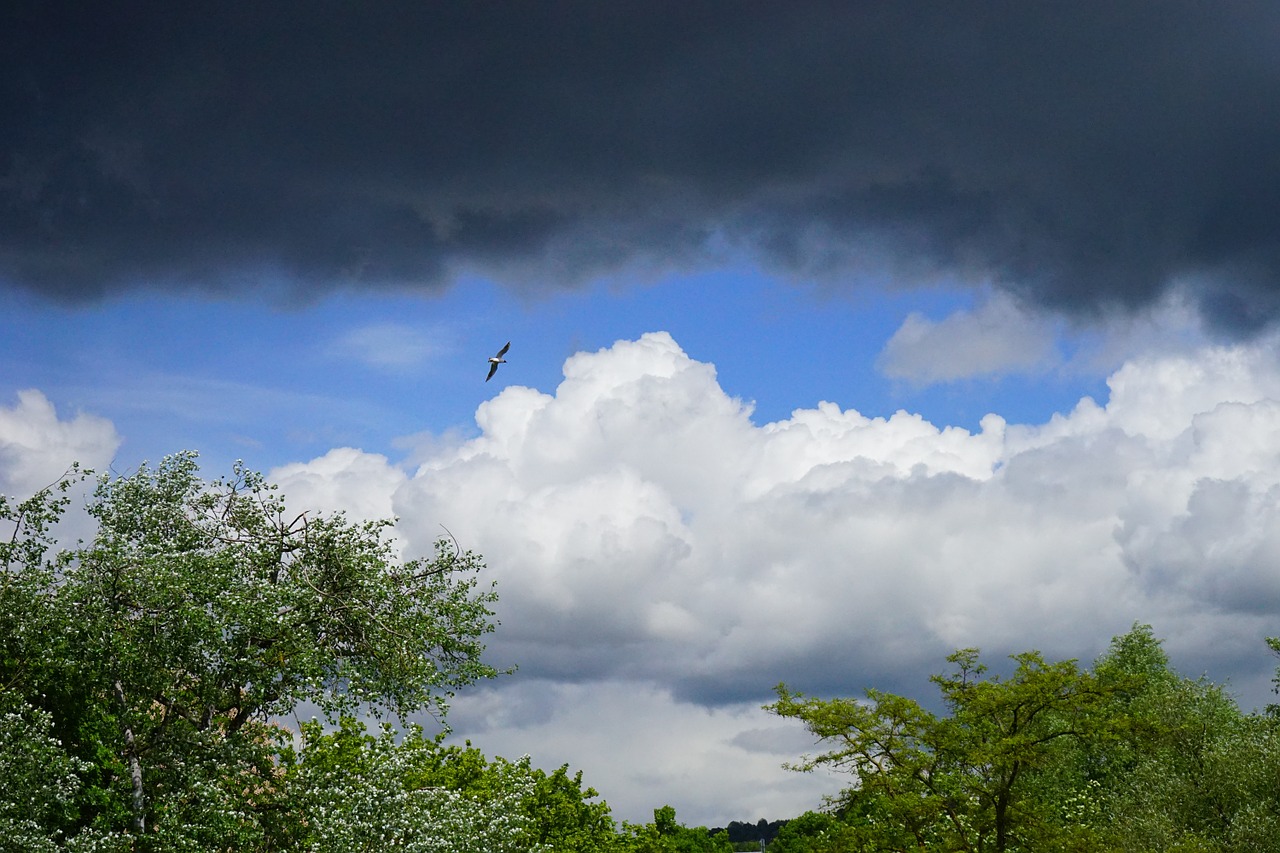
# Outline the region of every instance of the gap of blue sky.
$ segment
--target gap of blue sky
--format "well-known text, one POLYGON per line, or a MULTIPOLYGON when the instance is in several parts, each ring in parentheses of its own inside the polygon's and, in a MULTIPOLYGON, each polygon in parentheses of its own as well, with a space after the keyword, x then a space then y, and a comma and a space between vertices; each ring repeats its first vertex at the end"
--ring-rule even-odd
POLYGON ((891 291, 877 287, 836 295, 739 267, 692 275, 674 275, 646 284, 602 282, 583 288, 520 297, 484 279, 465 280, 436 298, 390 293, 337 294, 310 304, 294 306, 204 296, 139 293, 77 308, 38 302, 14 293, 5 294, 0 324, 0 391, 9 399, 24 387, 40 389, 66 415, 82 411, 110 418, 124 439, 115 467, 121 470, 183 448, 199 449, 212 467, 240 458, 261 469, 318 455, 338 445, 399 457, 401 437, 423 433, 473 435, 475 407, 511 383, 554 394, 565 359, 652 331, 667 330, 692 358, 715 365, 722 389, 753 404, 756 424, 788 418, 793 410, 828 401, 875 418, 904 408, 939 425, 976 429, 980 418, 993 411, 1011 422, 1039 423, 1072 407, 1086 394, 1105 401, 1104 376, 1049 370, 1038 375, 987 376, 923 386, 885 377, 876 366, 877 356, 910 312, 935 320, 973 305, 970 292, 944 288, 891 291), (486 358, 510 339, 509 363, 485 384, 486 358))

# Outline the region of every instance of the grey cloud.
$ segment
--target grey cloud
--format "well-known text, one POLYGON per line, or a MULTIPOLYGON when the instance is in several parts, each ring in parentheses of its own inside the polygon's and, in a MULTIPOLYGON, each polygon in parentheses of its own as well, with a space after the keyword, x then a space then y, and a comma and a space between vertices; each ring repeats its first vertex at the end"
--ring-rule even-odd
POLYGON ((1053 329, 1009 300, 995 298, 970 311, 959 311, 941 321, 932 321, 916 313, 910 314, 890 339, 877 359, 877 366, 885 375, 913 383, 948 381, 974 376, 1044 369, 1057 359, 1053 339, 1053 329))
POLYGON ((731 743, 747 751, 780 756, 784 759, 791 760, 796 756, 812 750, 814 746, 814 737, 808 732, 793 726, 777 726, 769 728, 755 728, 742 731, 733 736, 731 743))
POLYGON ((1126 546, 1126 556, 1137 577, 1151 589, 1177 589, 1210 607, 1245 616, 1266 616, 1280 609, 1280 576, 1272 568, 1280 555, 1280 537, 1274 532, 1273 521, 1280 513, 1280 500, 1273 486, 1260 491, 1241 478, 1227 480, 1206 478, 1195 485, 1184 512, 1153 531, 1140 524, 1126 524, 1117 540, 1126 546))
POLYGON ((72 301, 143 286, 255 291, 279 277, 287 295, 306 298, 336 287, 442 288, 461 270, 481 269, 511 282, 566 283, 631 264, 712 262, 727 246, 785 271, 849 281, 885 264, 901 280, 935 276, 992 282, 1043 306, 1078 315, 1143 308, 1181 282, 1219 330, 1244 334, 1268 325, 1278 312, 1280 196, 1280 61, 1274 52, 1280 9, 1266 2, 989 3, 984 5, 803 3, 441 4, 237 4, 199 13, 173 4, 129 2, 73 10, 32 0, 9 5, 0 35, 0 282, 72 301))

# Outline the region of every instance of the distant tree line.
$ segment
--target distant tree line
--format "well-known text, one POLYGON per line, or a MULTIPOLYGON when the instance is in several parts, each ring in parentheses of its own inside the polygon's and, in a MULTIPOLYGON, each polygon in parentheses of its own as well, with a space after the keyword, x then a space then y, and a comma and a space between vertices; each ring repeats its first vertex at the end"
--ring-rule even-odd
POLYGON ((761 818, 756 823, 732 821, 724 828, 719 827, 708 830, 713 835, 723 831, 730 842, 736 845, 753 844, 757 845, 753 849, 758 849, 758 842, 762 840, 767 843, 773 841, 780 829, 788 821, 784 820, 775 820, 771 821, 761 818))

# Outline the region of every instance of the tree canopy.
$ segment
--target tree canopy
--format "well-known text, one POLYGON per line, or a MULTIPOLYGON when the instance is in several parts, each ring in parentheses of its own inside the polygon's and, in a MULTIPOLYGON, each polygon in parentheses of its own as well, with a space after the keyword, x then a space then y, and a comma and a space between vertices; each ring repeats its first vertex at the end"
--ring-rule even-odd
POLYGON ((454 689, 497 673, 481 660, 483 637, 493 629, 494 589, 480 586, 481 559, 442 540, 430 559, 400 560, 388 535, 390 521, 352 523, 340 514, 291 513, 273 485, 239 465, 230 478, 202 481, 194 453, 182 453, 128 476, 99 478, 87 510, 98 526, 92 541, 58 549, 51 532, 66 504, 70 479, 21 502, 0 501, 0 521, 8 522, 7 539, 0 547, 0 637, 0 683, 28 749, 46 732, 65 746, 67 767, 87 767, 69 804, 46 793, 47 811, 65 816, 62 832, 128 833, 148 840, 159 848, 225 846, 240 830, 256 838, 269 818, 280 772, 275 758, 289 734, 272 720, 304 703, 332 715, 366 711, 402 715, 423 711, 442 715, 454 689))
POLYGON ((824 765, 850 772, 855 782, 828 803, 827 813, 813 813, 784 826, 777 841, 787 852, 929 850, 948 851, 1257 851, 1272 850, 1280 827, 1280 731, 1276 717, 1243 713, 1221 687, 1175 674, 1149 626, 1138 625, 1114 641, 1089 671, 1072 661, 1048 662, 1036 651, 1013 655, 1014 671, 1006 679, 990 674, 973 648, 950 655, 951 671, 931 679, 939 689, 943 713, 933 713, 911 698, 868 689, 865 699, 805 697, 779 685, 772 712, 801 721, 829 749, 795 764, 800 771, 824 765))

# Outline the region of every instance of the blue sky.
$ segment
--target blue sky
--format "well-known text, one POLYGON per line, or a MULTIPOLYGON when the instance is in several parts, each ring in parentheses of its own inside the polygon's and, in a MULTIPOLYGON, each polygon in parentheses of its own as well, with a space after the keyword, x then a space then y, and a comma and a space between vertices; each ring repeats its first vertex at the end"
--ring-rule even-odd
MULTIPOLYGON (((940 425, 974 429, 989 411, 1019 422, 1039 422, 1073 407, 1082 395, 1105 398, 1104 373, 1077 369, 986 375, 938 384, 886 377, 876 358, 910 312, 937 320, 974 304, 972 295, 954 288, 921 288, 899 293, 870 285, 850 296, 742 267, 649 280, 610 280, 526 296, 484 279, 466 279, 440 295, 336 293, 306 304, 144 291, 70 309, 9 292, 0 325, 5 346, 0 355, 5 394, 38 387, 64 412, 89 411, 111 418, 124 438, 115 467, 121 471, 181 449, 199 448, 211 464, 224 466, 239 457, 262 470, 346 444, 396 457, 400 438, 418 433, 475 432, 474 407, 510 383, 554 393, 565 358, 654 331, 669 331, 692 356, 714 364, 724 391, 754 404, 753 420, 763 425, 825 400, 882 418, 904 408, 940 425), (508 339, 514 345, 508 362, 489 384, 484 382, 485 359, 508 339)), ((1060 350, 1073 345, 1064 334, 1060 350)))
POLYGON ((486 559, 501 596, 490 655, 519 672, 459 695, 450 716, 457 735, 492 753, 578 768, 624 820, 643 821, 665 802, 692 824, 786 817, 814 807, 849 781, 781 769, 814 744, 761 709, 778 681, 818 695, 859 695, 867 686, 929 697, 928 677, 954 648, 980 645, 992 659, 1029 649, 1089 661, 1135 622, 1151 624, 1179 671, 1224 682, 1250 709, 1270 701, 1275 662, 1262 640, 1280 630, 1280 396, 1280 61, 1278 5, 1118 1, 1053 4, 622 3, 349 5, 325 10, 284 2, 207 10, 114 3, 74 17, 37 3, 0 18, 0 428, 0 491, 30 493, 74 462, 123 473, 178 449, 198 449, 211 477, 238 459, 269 474, 296 506, 397 519, 405 553, 427 553, 444 526, 486 559), (509 340, 509 362, 486 384, 486 359, 509 340))

